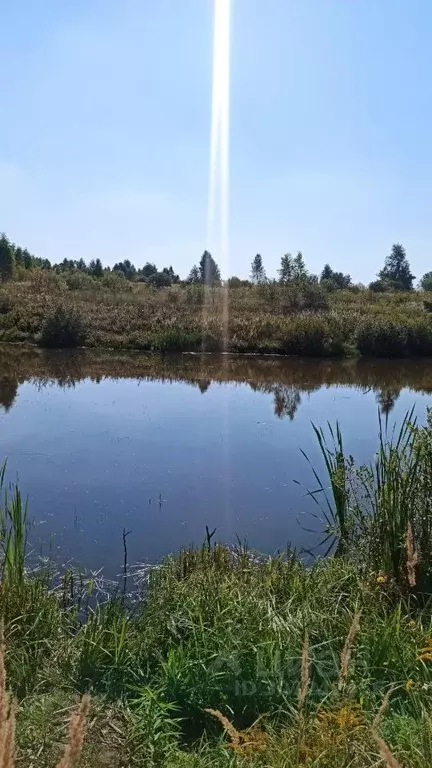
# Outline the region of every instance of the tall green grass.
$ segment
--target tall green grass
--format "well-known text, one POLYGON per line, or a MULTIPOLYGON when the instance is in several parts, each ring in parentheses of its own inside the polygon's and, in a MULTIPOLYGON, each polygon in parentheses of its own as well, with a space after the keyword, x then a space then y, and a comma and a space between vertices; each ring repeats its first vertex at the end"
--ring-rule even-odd
POLYGON ((330 443, 321 429, 314 428, 324 462, 328 485, 313 467, 312 471, 317 482, 317 489, 310 494, 323 510, 328 536, 335 540, 337 554, 346 552, 367 568, 381 572, 400 586, 406 586, 410 568, 409 561, 414 557, 415 572, 411 579, 417 581, 423 590, 432 590, 432 466, 432 411, 428 412, 427 423, 424 427, 417 426, 413 410, 406 414, 398 430, 390 430, 388 422, 379 416, 379 441, 374 460, 368 464, 356 466, 352 457, 345 455, 339 424, 335 430, 328 426, 330 443))

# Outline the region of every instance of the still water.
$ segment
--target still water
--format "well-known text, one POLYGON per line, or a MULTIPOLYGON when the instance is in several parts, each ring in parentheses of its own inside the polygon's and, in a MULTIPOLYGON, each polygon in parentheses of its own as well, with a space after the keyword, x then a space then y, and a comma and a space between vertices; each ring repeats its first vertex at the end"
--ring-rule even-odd
POLYGON ((18 479, 22 490, 29 498, 29 516, 34 522, 29 535, 33 548, 64 563, 71 558, 88 568, 102 567, 110 577, 118 573, 123 556, 122 532, 127 529, 129 562, 154 561, 186 544, 203 542, 206 526, 217 529, 217 539, 231 542, 245 537, 251 547, 270 553, 291 543, 299 547, 310 547, 319 541, 319 534, 304 530, 321 526, 309 513, 317 511, 305 491, 315 487, 311 470, 300 449, 305 451, 319 471, 322 466, 310 422, 320 426, 340 420, 347 451, 361 461, 372 459, 377 443, 379 411, 395 424, 415 404, 418 420, 424 421, 427 406, 432 404, 432 361, 329 361, 250 357, 197 356, 153 357, 148 355, 92 352, 47 352, 0 346, 0 461, 8 459, 8 480, 18 479))

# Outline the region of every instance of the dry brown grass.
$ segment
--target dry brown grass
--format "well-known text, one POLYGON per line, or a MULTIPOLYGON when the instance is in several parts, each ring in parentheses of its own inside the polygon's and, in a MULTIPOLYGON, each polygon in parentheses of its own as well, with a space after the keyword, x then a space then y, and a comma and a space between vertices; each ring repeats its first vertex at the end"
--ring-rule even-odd
POLYGON ((384 696, 381 706, 374 719, 372 726, 372 734, 384 761, 386 768, 400 768, 400 765, 394 756, 386 742, 382 738, 379 733, 379 729, 384 715, 388 708, 392 691, 390 688, 384 696))
POLYGON ((309 650, 309 638, 306 630, 305 634, 302 652, 301 662, 300 683, 298 693, 298 711, 301 712, 304 706, 308 693, 310 681, 309 669, 310 665, 309 650))
POLYGON ((341 658, 338 687, 339 692, 343 692, 345 688, 351 659, 352 651, 356 637, 360 628, 360 612, 356 612, 351 625, 341 654, 341 658))

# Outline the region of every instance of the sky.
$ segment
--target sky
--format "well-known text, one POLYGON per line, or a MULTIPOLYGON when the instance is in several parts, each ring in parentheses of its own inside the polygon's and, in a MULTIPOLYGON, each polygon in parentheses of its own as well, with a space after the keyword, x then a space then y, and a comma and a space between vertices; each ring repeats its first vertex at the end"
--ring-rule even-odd
MULTIPOLYGON (((105 264, 128 258, 139 266, 150 260, 161 267, 170 264, 184 277, 206 248, 211 112, 213 0, 17 0, 0 2, 0 227, 13 241, 50 260, 100 257, 105 264)), ((253 256, 261 252, 268 276, 275 276, 282 254, 302 250, 309 270, 318 273, 326 262, 365 284, 374 278, 394 242, 403 242, 416 277, 432 269, 432 0, 232 0, 230 166, 230 273, 247 278, 253 256)))

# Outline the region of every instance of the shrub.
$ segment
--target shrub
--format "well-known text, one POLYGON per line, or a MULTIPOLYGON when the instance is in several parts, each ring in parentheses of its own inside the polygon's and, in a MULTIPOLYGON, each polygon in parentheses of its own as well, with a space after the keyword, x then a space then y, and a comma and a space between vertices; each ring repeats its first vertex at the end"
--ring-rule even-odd
POLYGON ((408 335, 407 323, 395 321, 385 318, 380 318, 376 317, 372 320, 366 320, 360 325, 357 336, 357 343, 359 351, 363 356, 386 357, 401 357, 406 355, 408 335))
POLYGON ((10 312, 14 307, 14 303, 11 297, 5 292, 1 290, 0 295, 0 314, 6 314, 10 312))
POLYGON ((122 273, 118 271, 106 274, 102 279, 101 284, 104 289, 108 291, 113 293, 126 292, 132 292, 132 285, 126 279, 122 273))
POLYGON ((378 280, 371 282, 369 285, 369 290, 374 293, 383 293, 387 292, 391 289, 390 288, 388 284, 382 280, 378 280))
POLYGON ((76 271, 74 272, 70 272, 65 274, 65 281, 69 290, 94 290, 99 288, 99 282, 95 279, 89 275, 81 271, 76 271))
POLYGON ((81 315, 73 308, 69 308, 59 305, 44 319, 41 329, 40 344, 45 347, 54 348, 73 348, 81 346, 85 343, 86 336, 86 332, 81 315))
POLYGON ((33 290, 37 291, 38 294, 46 293, 50 294, 57 293, 64 293, 67 289, 66 282, 58 275, 52 271, 40 269, 36 269, 32 270, 29 270, 29 281, 31 284, 33 290))

